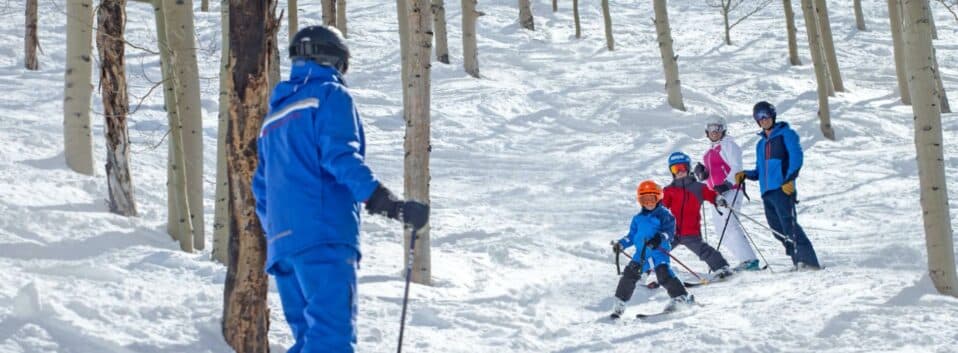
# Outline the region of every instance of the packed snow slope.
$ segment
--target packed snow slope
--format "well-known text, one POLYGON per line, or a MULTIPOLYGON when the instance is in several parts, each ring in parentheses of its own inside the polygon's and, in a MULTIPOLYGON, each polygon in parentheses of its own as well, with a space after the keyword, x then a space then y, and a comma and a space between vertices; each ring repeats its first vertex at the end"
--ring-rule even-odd
MULTIPOLYGON (((953 352, 958 344, 958 299, 936 295, 927 277, 911 109, 899 103, 885 2, 865 2, 866 31, 855 30, 851 0, 831 1, 830 14, 846 91, 830 101, 837 141, 824 140, 819 132, 814 78, 803 29, 798 35, 803 66, 788 65, 783 10, 778 1, 733 29, 733 46, 722 45, 721 14, 701 1, 672 1, 669 8, 687 112, 672 111, 665 103, 664 83, 649 2, 612 0, 616 52, 606 51, 599 5, 582 2, 583 38, 575 38, 570 3, 564 0, 555 14, 548 0, 534 0, 536 32, 519 29, 515 0, 480 1, 479 46, 482 79, 472 79, 461 70, 460 2, 446 0, 452 65, 432 65, 432 261, 435 286, 412 286, 405 350, 412 352, 883 352, 953 352), (705 115, 722 114, 730 120, 730 131, 744 147, 746 164, 753 164, 756 126, 748 114, 758 99, 776 103, 781 120, 790 122, 802 139, 806 159, 799 183, 799 218, 816 247, 825 271, 791 273, 780 245, 757 224, 745 224, 772 269, 691 290, 704 306, 666 320, 605 322, 617 278, 608 241, 624 234, 635 211, 635 186, 646 177, 667 183, 666 155, 680 149, 699 159, 707 146, 703 133, 705 115)), ((219 332, 225 267, 209 260, 210 242, 202 253, 186 254, 165 234, 166 120, 160 93, 146 94, 161 78, 157 55, 127 46, 131 105, 140 107, 129 117, 138 217, 124 218, 107 212, 101 97, 93 97, 98 173, 93 178, 76 174, 65 168, 62 139, 65 9, 63 0, 41 0, 41 71, 23 70, 23 5, 13 0, 0 5, 0 265, 0 352, 229 352, 219 332)), ((367 128, 369 163, 389 188, 402 191, 402 121, 397 27, 394 1, 349 0, 349 41, 354 55, 348 79, 367 128)), ((366 216, 363 226, 358 328, 360 352, 387 352, 395 349, 402 292, 402 240, 397 223, 366 216)), ((206 14, 195 3, 204 120, 207 234, 212 232, 220 25, 217 0, 206 14)), ((958 100, 958 22, 936 4, 938 58, 949 94, 958 100)), ((152 7, 132 1, 128 3, 127 40, 155 51, 152 7)), ((284 352, 291 342, 276 292, 270 291, 272 351, 284 352)), ((952 114, 943 117, 947 174, 958 176, 958 119, 952 114)), ((664 292, 638 288, 625 315, 659 310, 668 298, 664 292)), ((301 2, 302 25, 320 23, 319 1, 301 2)), ((707 269, 688 252, 680 249, 675 254, 697 272, 707 269)), ((757 191, 744 213, 764 220, 757 191)), ((709 228, 709 242, 717 243, 716 231, 709 228)), ((958 190, 954 177, 947 187, 958 190)), ((289 38, 283 27, 280 42, 289 38)))

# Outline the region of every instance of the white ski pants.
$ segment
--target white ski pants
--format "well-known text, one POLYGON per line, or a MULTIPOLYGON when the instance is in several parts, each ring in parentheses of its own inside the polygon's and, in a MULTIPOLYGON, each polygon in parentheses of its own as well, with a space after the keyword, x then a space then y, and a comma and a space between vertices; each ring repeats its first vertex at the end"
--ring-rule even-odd
MULTIPOLYGON (((721 238, 723 228, 726 228, 724 238, 721 243, 722 248, 730 252, 732 256, 740 262, 749 261, 757 259, 753 250, 745 236, 742 226, 737 217, 733 216, 733 212, 723 208, 720 208, 723 214, 721 216, 713 207, 712 212, 712 218, 716 236, 721 238), (725 225, 728 221, 727 229, 725 225)), ((734 200, 736 192, 734 188, 723 193, 722 196, 734 210, 739 211, 745 198, 742 192, 738 192, 738 197, 734 200)))

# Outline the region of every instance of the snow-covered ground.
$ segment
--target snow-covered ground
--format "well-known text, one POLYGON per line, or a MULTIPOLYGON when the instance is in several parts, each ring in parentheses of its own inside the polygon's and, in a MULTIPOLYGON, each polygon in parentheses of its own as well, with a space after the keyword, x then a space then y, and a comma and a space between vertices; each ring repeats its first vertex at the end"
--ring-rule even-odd
MULTIPOLYGON (((452 65, 433 65, 432 252, 435 287, 412 286, 406 350, 418 352, 624 352, 641 351, 738 352, 953 352, 958 344, 958 299, 937 295, 927 277, 910 107, 898 104, 885 2, 865 2, 866 32, 855 30, 851 0, 831 1, 830 15, 846 88, 830 101, 838 141, 823 140, 818 128, 814 79, 803 29, 798 36, 803 66, 788 66, 782 6, 777 2, 732 30, 734 46, 722 45, 720 12, 699 1, 673 1, 669 7, 688 113, 671 110, 666 103, 649 2, 611 0, 617 51, 605 51, 599 5, 582 2, 583 38, 575 39, 570 2, 562 1, 556 14, 547 0, 535 0, 536 32, 519 29, 514 0, 480 1, 479 44, 482 80, 472 79, 461 71, 460 2, 446 0, 452 65), (704 306, 669 320, 604 322, 617 279, 608 241, 625 233, 636 206, 634 188, 644 178, 667 182, 666 155, 679 149, 699 158, 708 145, 703 135, 703 117, 714 113, 726 115, 749 164, 754 163, 755 126, 749 116, 752 103, 769 99, 801 136, 806 158, 800 181, 800 218, 827 269, 817 272, 785 273, 788 262, 776 241, 755 223, 745 225, 775 272, 751 273, 692 291, 704 306)), ((130 119, 138 218, 125 218, 108 213, 104 172, 90 178, 70 172, 64 165, 62 138, 62 92, 65 20, 63 0, 40 0, 41 71, 23 70, 22 5, 16 0, 0 4, 0 208, 0 352, 229 352, 219 332, 225 267, 209 260, 209 250, 187 255, 165 234, 165 116, 160 95, 149 96, 130 119)), ((369 163, 390 188, 401 191, 403 133, 394 2, 367 0, 349 1, 349 35, 354 58, 348 78, 367 127, 369 163)), ((363 227, 363 264, 360 274, 359 351, 384 352, 395 349, 402 292, 402 246, 397 224, 367 216, 363 227)), ((212 225, 219 56, 219 1, 212 1, 211 13, 196 13, 204 114, 207 225, 212 225)), ((958 101, 958 21, 937 6, 938 56, 948 92, 958 101)), ((133 106, 160 78, 157 56, 128 46, 127 69, 133 106)), ((146 4, 129 2, 127 39, 134 44, 155 48, 152 9, 146 4)), ((281 352, 292 343, 275 290, 270 292, 272 350, 281 352)), ((958 174, 958 121, 953 113, 944 117, 947 174, 958 174)), ((666 302, 666 293, 638 288, 626 314, 658 310, 666 302)), ((321 19, 319 2, 300 2, 302 24, 317 24, 321 19)), ((103 166, 103 115, 94 115, 98 166, 103 166)), ((755 191, 743 212, 764 219, 755 191)), ((684 249, 675 254, 699 272, 706 267, 684 249)), ((949 189, 958 190, 958 179, 950 178, 949 189)), ((96 95, 93 111, 103 110, 96 95)))

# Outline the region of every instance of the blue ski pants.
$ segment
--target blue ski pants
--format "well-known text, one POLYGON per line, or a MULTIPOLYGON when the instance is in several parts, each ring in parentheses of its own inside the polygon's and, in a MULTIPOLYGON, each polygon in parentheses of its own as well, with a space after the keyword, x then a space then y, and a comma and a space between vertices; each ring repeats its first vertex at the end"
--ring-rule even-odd
POLYGON ((800 262, 810 266, 820 267, 816 253, 808 237, 797 221, 797 214, 795 208, 796 202, 794 197, 787 195, 780 189, 775 189, 762 195, 767 222, 772 229, 791 238, 784 239, 777 235, 774 236, 783 243, 787 255, 791 257, 793 264, 800 262))
POLYGON ((295 338, 295 344, 288 349, 287 353, 354 353, 356 344, 355 323, 357 309, 356 298, 356 272, 359 255, 355 248, 345 245, 323 245, 313 247, 279 260, 268 271, 274 276, 286 319, 295 338))

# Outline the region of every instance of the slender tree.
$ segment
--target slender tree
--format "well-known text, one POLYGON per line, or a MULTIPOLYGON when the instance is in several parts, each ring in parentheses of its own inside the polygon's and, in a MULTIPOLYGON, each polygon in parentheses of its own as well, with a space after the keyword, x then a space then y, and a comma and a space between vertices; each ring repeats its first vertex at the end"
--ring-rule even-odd
POLYGON ((269 54, 275 44, 275 33, 278 29, 278 21, 275 17, 276 0, 260 1, 230 0, 229 17, 229 58, 231 79, 227 80, 227 93, 230 99, 227 135, 227 166, 229 178, 230 210, 229 263, 224 291, 224 299, 222 329, 225 340, 237 353, 268 353, 269 310, 267 300, 268 280, 263 268, 266 256, 266 246, 261 224, 255 212, 255 204, 251 183, 258 161, 255 142, 263 119, 268 111, 268 76, 269 54))
MULTIPOLYGON (((288 11, 286 14, 288 22, 289 37, 291 41, 292 39, 298 31, 298 0, 287 0, 288 6, 288 11)), ((228 28, 224 23, 223 28, 228 28)), ((224 46, 226 45, 224 41, 224 46)))
MULTIPOLYGON (((404 143, 405 154, 404 167, 404 198, 429 204, 430 103, 430 77, 432 33, 431 28, 431 12, 427 10, 430 5, 430 0, 407 0, 409 52, 408 60, 403 64, 409 68, 409 80, 405 88, 409 90, 409 104, 404 109, 407 130, 404 143)), ((429 233, 430 227, 427 225, 418 231, 413 266, 412 281, 427 285, 431 284, 430 238, 429 233)), ((408 227, 405 233, 405 248, 409 248, 411 237, 408 227)), ((404 253, 406 257, 404 263, 408 263, 408 253, 404 253)))
POLYGON ((958 276, 956 276, 955 257, 948 198, 943 151, 943 138, 939 104, 940 99, 935 82, 934 61, 930 24, 927 18, 928 0, 906 0, 903 4, 903 11, 908 72, 915 126, 915 139, 918 163, 920 188, 920 202, 922 207, 928 257, 929 275, 937 290, 943 294, 958 297, 958 276))
MULTIPOLYGON (((214 233, 212 255, 213 259, 223 264, 229 264, 229 253, 228 249, 229 241, 229 188, 227 162, 226 144, 230 107, 230 99, 229 90, 232 84, 229 80, 232 78, 229 57, 230 52, 229 47, 229 0, 221 0, 221 21, 222 25, 221 38, 222 44, 220 68, 220 81, 217 150, 217 168, 215 194, 214 225, 214 233)), ((292 4, 297 0, 291 0, 292 4)))
POLYGON ((751 1, 741 0, 711 0, 707 3, 712 7, 719 8, 722 14, 725 32, 725 41, 726 45, 732 45, 730 33, 733 28, 751 16, 768 6, 772 0, 751 1), (743 3, 748 3, 750 6, 745 9, 746 11, 738 18, 733 17, 743 3))
POLYGON ((934 15, 932 11, 931 6, 927 6, 926 9, 927 13, 927 17, 931 28, 932 34, 932 39, 938 40, 938 34, 937 27, 934 15))
POLYGON ((655 16, 654 20, 657 34, 657 40, 663 64, 666 82, 666 88, 668 95, 668 102, 674 109, 685 111, 681 89, 681 82, 679 78, 677 58, 673 50, 673 41, 669 21, 666 0, 654 0, 653 3, 655 16))
POLYGON ((346 0, 337 0, 336 5, 336 23, 337 27, 340 31, 344 37, 348 37, 347 27, 346 10, 346 0))
POLYGON ((329 26, 336 27, 336 0, 321 0, 322 8, 322 12, 323 24, 329 26))
POLYGON ((436 57, 438 61, 446 64, 450 63, 448 48, 448 44, 444 3, 444 0, 432 0, 432 12, 434 23, 435 44, 436 52, 436 57))
POLYGON ((519 14, 519 20, 520 24, 523 28, 531 30, 535 30, 534 20, 531 8, 531 0, 518 0, 519 14))
POLYGON ((798 55, 796 29, 794 18, 794 13, 791 0, 783 0, 786 21, 789 53, 789 61, 792 66, 803 65, 798 55))
POLYGON ((831 140, 835 139, 834 132, 830 123, 830 114, 828 98, 828 88, 830 84, 828 77, 826 65, 820 39, 813 0, 801 0, 803 12, 814 70, 816 75, 817 91, 819 103, 818 115, 820 119, 820 128, 824 136, 831 140))
POLYGON ((609 0, 602 0, 602 6, 604 22, 607 47, 610 51, 614 50, 614 42, 612 30, 612 24, 609 4, 609 0))
POLYGON ((835 50, 827 7, 825 0, 815 0, 815 6, 816 16, 818 20, 819 28, 819 36, 825 56, 832 88, 838 92, 844 92, 845 90, 839 67, 835 50))
POLYGON ((37 33, 37 17, 38 7, 37 0, 26 0, 25 23, 25 34, 24 38, 25 50, 25 60, 24 64, 26 69, 31 70, 38 70, 37 49, 39 47, 39 43, 37 33))
POLYGON ((100 62, 100 87, 106 125, 107 155, 106 171, 110 198, 110 210, 115 213, 127 216, 136 216, 137 212, 133 192, 133 185, 130 172, 130 146, 126 118, 128 111, 128 103, 127 88, 125 76, 124 55, 125 0, 101 0, 97 14, 98 22, 96 39, 100 62))
POLYGON ((557 12, 558 10, 558 0, 552 0, 552 4, 553 12, 557 12))
POLYGON ((201 0, 201 11, 204 12, 208 12, 209 10, 209 0, 201 0))
MULTIPOLYGON (((193 230, 192 235, 181 235, 181 239, 187 237, 192 239, 194 249, 201 250, 205 247, 205 233, 203 211, 203 155, 202 122, 198 69, 193 21, 193 11, 192 0, 163 0, 162 10, 165 18, 167 49, 170 56, 170 71, 176 100, 177 124, 170 129, 181 129, 182 137, 183 163, 179 166, 186 170, 186 186, 189 209, 176 209, 177 219, 189 217, 193 230)), ((175 138, 171 147, 174 156, 177 142, 175 138)), ((171 164, 170 169, 178 167, 171 164)))
POLYGON ((573 0, 573 14, 574 20, 575 34, 576 38, 581 38, 580 16, 579 13, 578 0, 573 0))
POLYGON ((479 79, 479 69, 477 43, 476 23, 478 18, 482 13, 476 10, 477 0, 461 0, 462 13, 463 43, 463 63, 465 72, 474 77, 479 79))
POLYGON ((897 80, 901 97, 902 104, 907 105, 911 105, 911 99, 906 70, 906 55, 904 47, 903 31, 902 27, 901 10, 899 0, 887 0, 891 33, 893 41, 893 49, 897 80))
POLYGON ((66 55, 65 81, 64 88, 64 146, 66 163, 73 170, 81 174, 94 175, 93 144, 90 115, 92 92, 92 69, 91 65, 92 49, 93 9, 92 0, 68 0, 67 4, 66 55))
POLYGON ((932 58, 934 65, 934 70, 936 82, 936 86, 939 92, 940 96, 940 103, 941 113, 951 113, 950 104, 949 104, 946 92, 944 88, 940 70, 938 64, 936 51, 933 47, 933 54, 932 58))
POLYGON ((856 28, 861 31, 865 31, 866 29, 862 7, 861 0, 854 0, 854 11, 856 19, 856 28))

